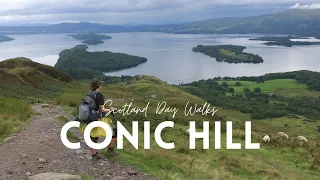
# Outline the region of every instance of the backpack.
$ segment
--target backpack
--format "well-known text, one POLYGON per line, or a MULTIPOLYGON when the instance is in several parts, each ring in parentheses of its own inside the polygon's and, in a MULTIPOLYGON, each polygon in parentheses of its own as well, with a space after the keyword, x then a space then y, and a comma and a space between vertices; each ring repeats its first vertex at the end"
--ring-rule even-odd
POLYGON ((96 111, 95 112, 96 106, 96 98, 97 92, 93 91, 90 91, 87 95, 81 102, 79 106, 78 120, 81 122, 88 123, 99 120, 98 119, 98 115, 96 111))

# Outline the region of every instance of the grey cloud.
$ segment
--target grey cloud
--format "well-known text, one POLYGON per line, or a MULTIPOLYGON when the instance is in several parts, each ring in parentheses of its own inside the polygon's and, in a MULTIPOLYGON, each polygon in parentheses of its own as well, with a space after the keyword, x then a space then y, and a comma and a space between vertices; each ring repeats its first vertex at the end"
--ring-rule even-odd
MULTIPOLYGON (((0 23, 6 23, 10 22, 21 23, 36 23, 48 22, 52 23, 63 22, 73 22, 86 21, 110 24, 134 23, 155 24, 185 22, 215 17, 230 16, 242 16, 255 15, 282 10, 288 8, 296 3, 296 0, 283 0, 279 1, 269 0, 185 0, 26 0, 1 1, 0 12, 0 23)), ((311 4, 319 2, 319 0, 303 0, 304 3, 311 4)))

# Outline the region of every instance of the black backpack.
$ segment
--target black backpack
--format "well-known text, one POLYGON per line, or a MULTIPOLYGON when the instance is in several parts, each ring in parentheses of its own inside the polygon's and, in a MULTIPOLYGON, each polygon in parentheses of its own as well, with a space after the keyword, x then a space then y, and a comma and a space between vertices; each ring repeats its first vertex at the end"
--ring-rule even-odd
POLYGON ((86 123, 91 123, 89 122, 97 121, 98 119, 98 113, 94 110, 96 110, 96 98, 97 92, 93 91, 90 91, 87 95, 81 102, 79 106, 78 121, 86 123))

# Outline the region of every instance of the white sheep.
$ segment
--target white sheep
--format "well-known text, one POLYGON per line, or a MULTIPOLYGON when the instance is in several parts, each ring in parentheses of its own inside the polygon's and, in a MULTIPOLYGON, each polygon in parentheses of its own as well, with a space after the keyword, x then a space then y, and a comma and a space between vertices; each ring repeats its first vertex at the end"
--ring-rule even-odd
POLYGON ((298 140, 302 141, 306 143, 308 143, 308 140, 303 136, 298 136, 298 140))
POLYGON ((269 143, 270 141, 270 137, 267 135, 266 134, 263 138, 264 143, 269 143))
POLYGON ((278 136, 279 136, 285 139, 289 139, 289 136, 286 134, 282 132, 278 132, 278 136))
POLYGON ((190 134, 190 129, 187 129, 186 132, 190 134))

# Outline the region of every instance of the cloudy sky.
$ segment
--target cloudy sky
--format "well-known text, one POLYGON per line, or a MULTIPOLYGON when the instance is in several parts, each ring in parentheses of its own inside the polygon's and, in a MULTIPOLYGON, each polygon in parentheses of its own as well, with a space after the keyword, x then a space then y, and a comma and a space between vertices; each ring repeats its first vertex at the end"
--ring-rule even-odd
POLYGON ((258 15, 263 14, 276 12, 292 8, 300 8, 307 9, 320 8, 320 0, 231 0, 0 0, 0 25, 17 24, 51 23, 72 22, 91 22, 107 24, 125 24, 129 23, 138 24, 161 24, 187 22, 217 17, 244 16, 258 15))

